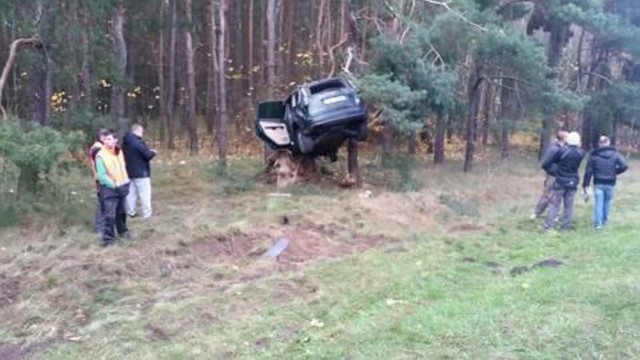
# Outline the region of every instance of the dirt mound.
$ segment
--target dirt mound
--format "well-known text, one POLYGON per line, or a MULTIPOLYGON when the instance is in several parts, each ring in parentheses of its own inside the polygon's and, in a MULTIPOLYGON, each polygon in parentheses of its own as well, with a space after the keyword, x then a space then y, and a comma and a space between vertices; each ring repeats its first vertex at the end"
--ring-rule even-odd
POLYGON ((13 303, 20 293, 21 281, 19 277, 9 277, 3 274, 0 274, 0 308, 7 305, 13 303))
POLYGON ((290 241, 287 247, 276 259, 281 262, 299 263, 318 258, 332 258, 350 254, 388 242, 390 239, 381 235, 370 235, 344 231, 346 230, 338 225, 330 225, 316 224, 307 222, 268 230, 261 233, 248 233, 237 231, 224 235, 216 235, 209 238, 205 237, 198 240, 192 246, 193 252, 198 256, 206 258, 218 257, 234 259, 258 258, 268 250, 281 235, 287 237, 290 241))

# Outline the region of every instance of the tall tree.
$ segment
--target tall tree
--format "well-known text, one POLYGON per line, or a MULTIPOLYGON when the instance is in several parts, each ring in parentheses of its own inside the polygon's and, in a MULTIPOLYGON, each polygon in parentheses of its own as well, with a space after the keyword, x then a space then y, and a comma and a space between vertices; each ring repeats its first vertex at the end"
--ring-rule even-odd
POLYGON ((194 60, 194 53, 192 41, 192 0, 184 0, 184 13, 187 24, 184 28, 183 33, 185 45, 185 56, 187 83, 187 91, 186 95, 187 99, 187 126, 189 134, 190 146, 190 155, 192 156, 197 155, 199 150, 197 129, 196 112, 196 99, 197 97, 195 79, 194 60))
POLYGON ((111 112, 113 121, 120 133, 127 131, 128 123, 125 112, 126 73, 127 61, 127 48, 124 36, 125 7, 124 2, 120 0, 117 4, 114 14, 111 21, 112 26, 111 29, 113 41, 115 62, 115 75, 113 80, 111 100, 111 112))
POLYGON ((226 17, 228 0, 221 0, 218 7, 218 21, 219 25, 218 38, 218 57, 219 61, 218 78, 218 84, 220 88, 219 93, 219 114, 220 118, 218 122, 218 158, 219 166, 226 167, 227 163, 227 132, 228 124, 227 101, 226 64, 227 60, 226 51, 226 17))

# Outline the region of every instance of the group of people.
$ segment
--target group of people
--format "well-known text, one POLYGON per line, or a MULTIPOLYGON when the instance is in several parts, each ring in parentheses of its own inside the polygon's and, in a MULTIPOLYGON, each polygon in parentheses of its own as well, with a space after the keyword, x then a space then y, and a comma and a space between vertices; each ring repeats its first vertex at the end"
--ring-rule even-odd
POLYGON ((143 140, 144 128, 136 124, 123 136, 122 146, 118 146, 118 137, 116 131, 102 128, 98 130, 96 141, 89 151, 89 159, 93 170, 97 196, 94 228, 100 239, 103 247, 112 246, 115 242, 117 233, 120 238, 132 240, 132 236, 127 226, 127 216, 133 217, 137 216, 136 205, 139 199, 141 206, 142 218, 146 219, 152 216, 150 170, 150 162, 156 155, 156 151, 149 148, 143 140))
MULTIPOLYGON (((558 131, 556 140, 549 150, 544 154, 541 165, 546 173, 543 193, 538 202, 531 217, 533 219, 542 216, 547 208, 549 209, 543 225, 546 232, 555 227, 561 205, 565 206, 561 222, 561 229, 566 230, 571 228, 573 220, 573 210, 574 200, 580 184, 579 169, 586 153, 581 147, 581 140, 579 132, 558 131)), ((582 191, 586 201, 589 197, 591 180, 593 179, 594 208, 593 215, 593 225, 596 230, 600 230, 608 224, 610 212, 617 176, 627 170, 628 166, 627 161, 611 144, 610 139, 606 136, 601 136, 598 141, 598 147, 591 152, 582 181, 582 191)))

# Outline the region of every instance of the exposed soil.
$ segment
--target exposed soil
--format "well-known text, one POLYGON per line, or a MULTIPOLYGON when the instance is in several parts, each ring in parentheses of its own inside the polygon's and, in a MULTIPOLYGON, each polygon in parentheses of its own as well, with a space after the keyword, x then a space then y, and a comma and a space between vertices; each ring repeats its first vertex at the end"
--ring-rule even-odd
POLYGON ((247 233, 238 231, 228 234, 201 238, 192 245, 193 252, 198 256, 207 258, 216 257, 235 259, 257 258, 270 248, 276 241, 279 236, 286 236, 290 241, 288 246, 277 258, 278 262, 291 263, 303 263, 316 258, 334 258, 354 253, 369 248, 378 246, 391 240, 383 235, 370 235, 347 231, 338 225, 325 225, 306 222, 298 224, 283 226, 278 229, 268 229, 263 232, 247 233))
POLYGON ((16 360, 23 359, 25 353, 21 346, 9 344, 0 343, 0 359, 7 360, 16 360))
MULTIPOLYGON (((0 308, 13 303, 20 294, 21 286, 21 281, 19 277, 10 277, 0 273, 0 308)), ((0 356, 0 360, 5 357, 0 356)))

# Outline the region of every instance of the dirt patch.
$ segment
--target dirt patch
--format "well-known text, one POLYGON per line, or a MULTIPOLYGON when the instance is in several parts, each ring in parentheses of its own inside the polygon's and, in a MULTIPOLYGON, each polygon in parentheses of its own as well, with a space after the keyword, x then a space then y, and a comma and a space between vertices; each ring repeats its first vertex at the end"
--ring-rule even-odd
POLYGON ((14 303, 16 299, 20 294, 21 288, 21 279, 18 277, 10 277, 0 273, 0 308, 10 304, 14 303))
POLYGON ((25 352, 21 346, 17 345, 0 343, 0 359, 7 360, 16 360, 23 359, 25 352))
POLYGON ((283 227, 259 233, 235 232, 225 235, 217 235, 210 238, 201 238, 192 245, 192 251, 198 256, 206 258, 217 257, 235 259, 257 258, 266 252, 276 241, 279 237, 284 236, 290 240, 289 245, 277 258, 278 262, 293 263, 301 263, 318 258, 333 258, 351 254, 369 248, 378 246, 391 240, 383 235, 371 235, 345 231, 345 229, 337 225, 326 225, 307 222, 283 227))
POLYGON ((169 340, 169 336, 167 335, 165 331, 158 327, 151 324, 150 323, 147 327, 147 336, 150 340, 155 341, 164 341, 169 340))
POLYGON ((468 223, 461 223, 463 224, 458 224, 453 226, 449 228, 449 232, 476 232, 485 230, 485 227, 484 227, 480 225, 468 223))

